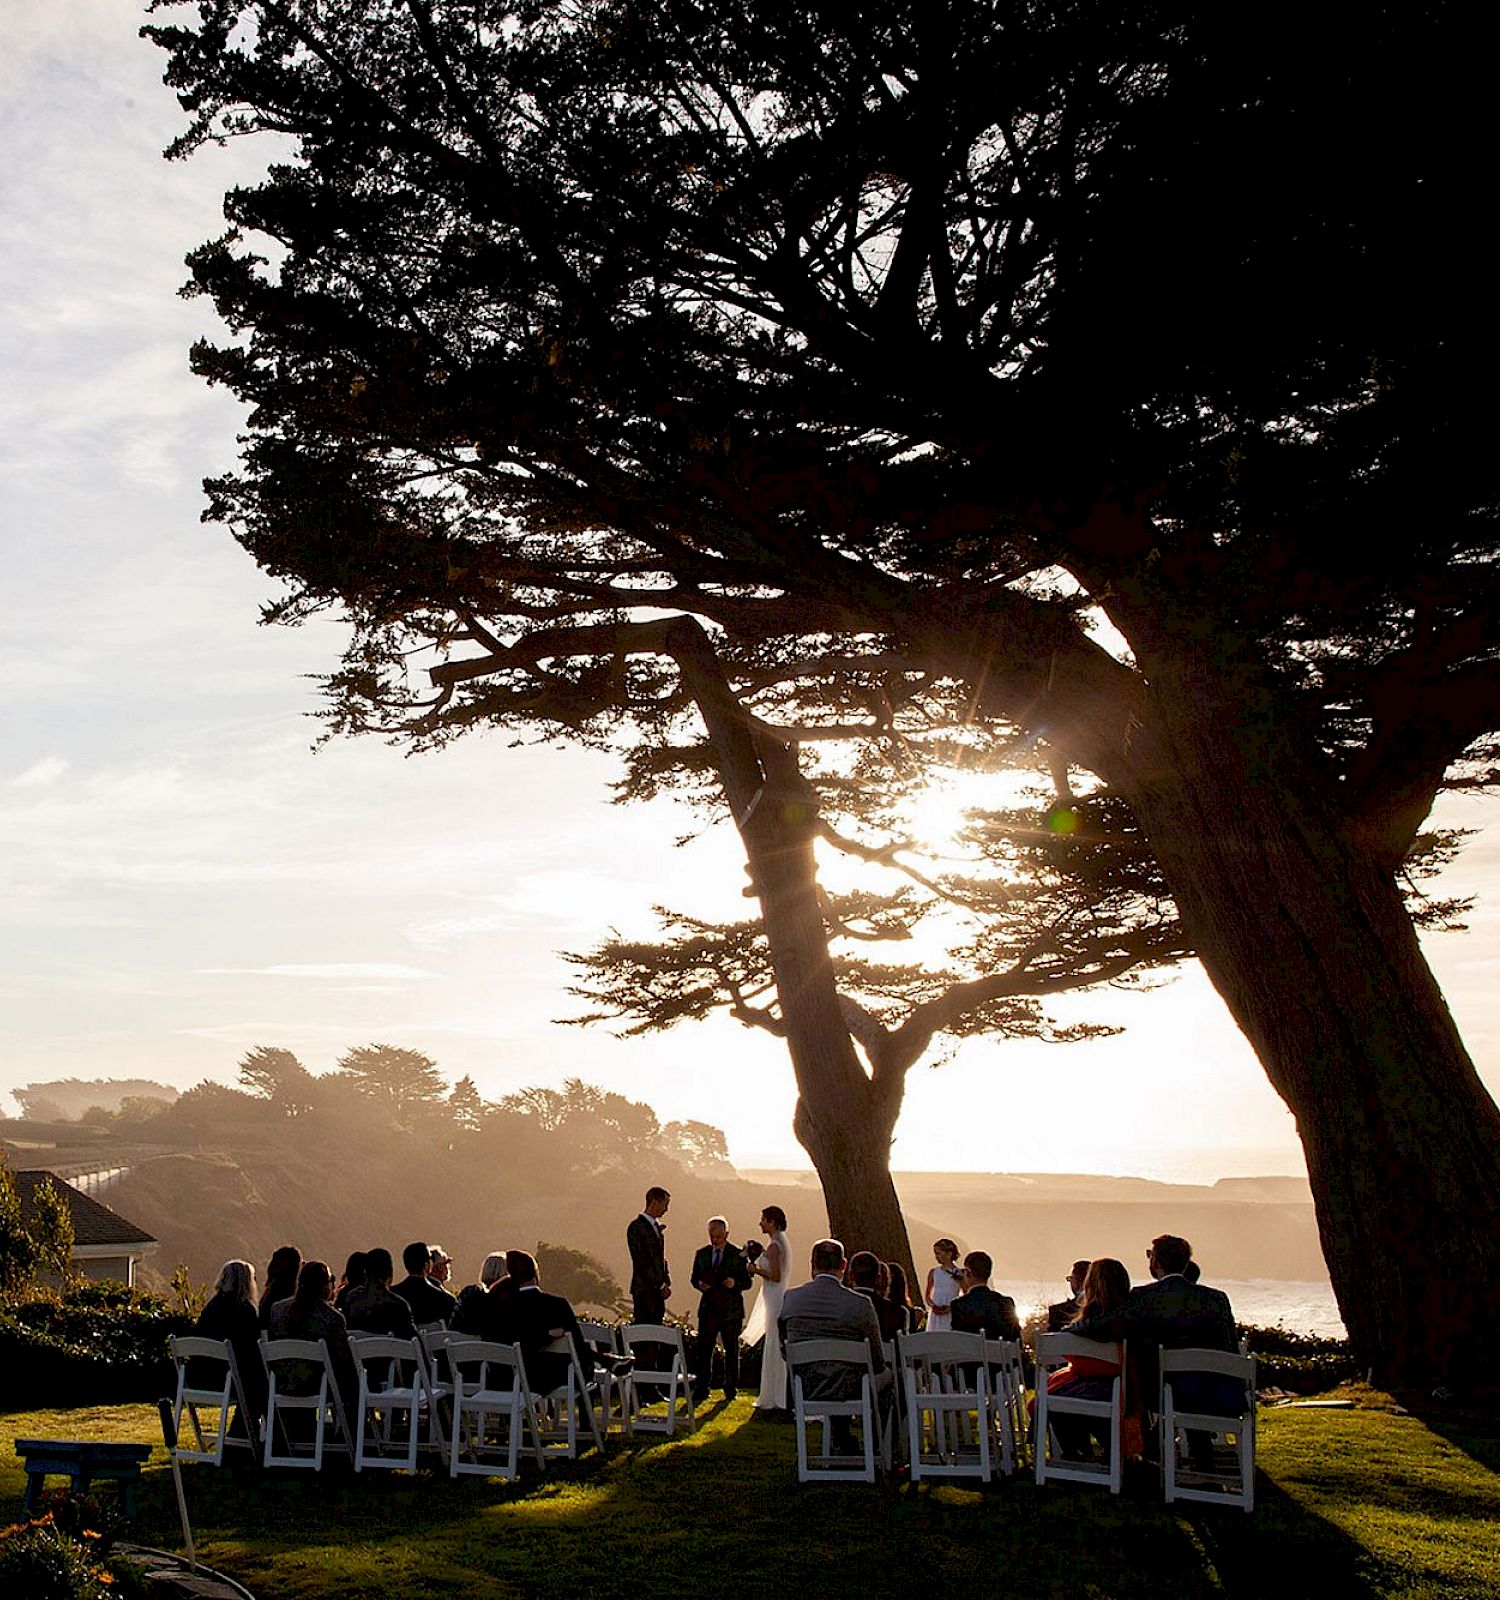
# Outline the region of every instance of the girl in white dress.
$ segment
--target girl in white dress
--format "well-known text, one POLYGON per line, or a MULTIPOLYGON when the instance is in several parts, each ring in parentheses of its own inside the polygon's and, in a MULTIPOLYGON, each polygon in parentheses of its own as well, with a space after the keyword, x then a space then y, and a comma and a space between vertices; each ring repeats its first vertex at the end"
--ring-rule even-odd
POLYGON ((752 1266, 753 1273, 761 1279, 761 1292, 745 1332, 746 1342, 753 1344, 762 1329, 765 1335, 759 1392, 754 1406, 761 1411, 785 1410, 788 1406, 787 1371, 778 1333, 778 1321, 791 1270, 791 1252, 786 1233, 787 1218, 780 1206, 765 1207, 760 1220, 760 1230, 767 1235, 768 1244, 752 1266))
POLYGON ((929 1270, 924 1297, 928 1312, 926 1332, 951 1331, 951 1302, 961 1293, 960 1281, 957 1274, 958 1247, 952 1239, 940 1238, 934 1242, 933 1251, 936 1264, 929 1270))

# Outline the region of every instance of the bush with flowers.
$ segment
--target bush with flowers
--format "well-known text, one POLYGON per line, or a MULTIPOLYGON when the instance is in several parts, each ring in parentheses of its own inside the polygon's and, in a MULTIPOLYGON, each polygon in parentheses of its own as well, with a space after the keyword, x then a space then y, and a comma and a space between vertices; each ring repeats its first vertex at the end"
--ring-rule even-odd
POLYGON ((0 1594, 20 1600, 118 1600, 133 1600, 148 1593, 144 1577, 138 1565, 110 1552, 118 1519, 107 1517, 91 1496, 54 1495, 44 1513, 0 1529, 0 1594))

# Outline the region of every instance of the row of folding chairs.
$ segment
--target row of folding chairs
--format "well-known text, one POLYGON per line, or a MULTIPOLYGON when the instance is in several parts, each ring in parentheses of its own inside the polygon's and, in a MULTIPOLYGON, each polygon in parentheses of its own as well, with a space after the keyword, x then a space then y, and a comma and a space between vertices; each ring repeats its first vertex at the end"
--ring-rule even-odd
MULTIPOLYGON (((1029 1445, 1023 1353, 1019 1341, 987 1340, 980 1334, 944 1332, 901 1336, 885 1353, 896 1382, 889 1404, 883 1407, 870 1349, 863 1341, 809 1340, 787 1346, 796 1427, 799 1481, 875 1481, 878 1469, 890 1470, 903 1425, 911 1480, 969 1478, 986 1481, 1023 1470, 1031 1450, 1037 1484, 1060 1481, 1100 1484, 1119 1494, 1123 1475, 1124 1349, 1063 1333, 1038 1335, 1036 1356, 1036 1422, 1034 1444, 1029 1445), (1105 1399, 1048 1394, 1047 1376, 1077 1355, 1113 1363, 1118 1372, 1105 1399), (855 1391, 837 1400, 810 1398, 804 1378, 807 1367, 831 1363, 846 1367, 858 1377, 855 1391), (1063 1452, 1054 1425, 1061 1416, 1106 1439, 1103 1459, 1076 1459, 1063 1452), (832 1443, 836 1419, 859 1427, 859 1453, 837 1453, 832 1443)), ((1160 1351, 1161 1393, 1155 1408, 1165 1500, 1192 1500, 1253 1508, 1255 1425, 1255 1363, 1250 1355, 1203 1350, 1160 1351), (1230 1380, 1244 1398, 1237 1415, 1183 1410, 1171 1382, 1177 1374, 1209 1374, 1230 1380), (1189 1434, 1200 1434, 1200 1459, 1195 1463, 1189 1434)))
POLYGON ((421 1450, 446 1458, 453 1476, 475 1473, 514 1478, 523 1454, 541 1465, 552 1456, 574 1457, 590 1442, 600 1449, 612 1423, 625 1433, 672 1433, 697 1426, 685 1346, 679 1329, 587 1323, 580 1327, 607 1364, 586 1380, 569 1339, 555 1340, 548 1352, 567 1358, 566 1380, 542 1392, 529 1383, 521 1351, 431 1327, 406 1340, 355 1333, 349 1337, 358 1383, 352 1426, 323 1341, 261 1338, 260 1353, 267 1379, 264 1417, 252 1406, 231 1344, 187 1335, 170 1342, 178 1376, 173 1409, 177 1459, 222 1465, 229 1450, 245 1449, 266 1465, 320 1469, 329 1452, 350 1456, 356 1471, 385 1466, 415 1470, 421 1450))
MULTIPOLYGON (((1243 1352, 1164 1348, 1159 1351, 1160 1390, 1146 1423, 1158 1429, 1164 1500, 1189 1500, 1254 1509, 1255 1357, 1243 1352), (1241 1397, 1238 1411, 1227 1415, 1181 1409, 1172 1380, 1179 1375, 1209 1375, 1228 1380, 1241 1397), (1200 1460, 1194 1461, 1192 1434, 1200 1435, 1200 1460)), ((1123 1474, 1124 1390, 1124 1346, 1103 1344, 1065 1333, 1039 1334, 1036 1353, 1037 1387, 1035 1470, 1037 1484, 1055 1481, 1094 1483, 1120 1494, 1123 1474), (1047 1375, 1077 1356, 1115 1363, 1117 1371, 1107 1398, 1095 1400, 1047 1393, 1047 1375), (1059 1417, 1075 1418, 1098 1437, 1107 1438, 1105 1453, 1098 1459, 1071 1459, 1060 1447, 1054 1424, 1059 1417)))
POLYGON ((793 1342, 786 1348, 797 1436, 799 1481, 874 1481, 878 1470, 890 1471, 901 1443, 912 1480, 1009 1476, 1024 1464, 1026 1445, 1023 1355, 1018 1341, 988 1340, 981 1334, 939 1332, 904 1335, 885 1346, 886 1368, 893 1374, 888 1393, 877 1378, 870 1346, 862 1341, 817 1339, 793 1342), (831 1365, 850 1368, 854 1391, 839 1399, 814 1398, 809 1392, 808 1367, 831 1365), (840 1453, 835 1447, 836 1423, 847 1423, 850 1436, 858 1425, 859 1454, 840 1453))

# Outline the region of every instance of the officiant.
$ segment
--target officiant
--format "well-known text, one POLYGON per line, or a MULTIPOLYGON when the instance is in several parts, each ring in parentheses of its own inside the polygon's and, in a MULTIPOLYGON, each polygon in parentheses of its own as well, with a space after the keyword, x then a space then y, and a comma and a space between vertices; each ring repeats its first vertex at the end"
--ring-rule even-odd
POLYGON ((745 1319, 744 1293, 754 1281, 750 1266, 741 1248, 729 1242, 727 1219, 716 1215, 707 1222, 708 1243, 698 1249, 693 1262, 692 1284, 700 1293, 694 1386, 695 1402, 701 1404, 710 1392, 714 1346, 721 1341, 724 1353, 724 1395, 727 1402, 737 1397, 740 1341, 745 1319))

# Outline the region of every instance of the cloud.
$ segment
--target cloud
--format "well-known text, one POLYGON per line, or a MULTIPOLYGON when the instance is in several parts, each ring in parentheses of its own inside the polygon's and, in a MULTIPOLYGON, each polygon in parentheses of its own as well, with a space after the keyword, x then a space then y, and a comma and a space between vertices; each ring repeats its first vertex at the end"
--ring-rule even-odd
POLYGON ((394 963, 291 963, 258 968, 240 968, 216 967, 196 969, 203 975, 260 976, 300 979, 350 979, 359 978, 422 981, 436 978, 438 974, 427 970, 394 963))
POLYGON ((70 769, 71 764, 65 759, 55 755, 49 755, 37 761, 10 781, 15 788, 39 788, 53 784, 63 777, 70 769))

